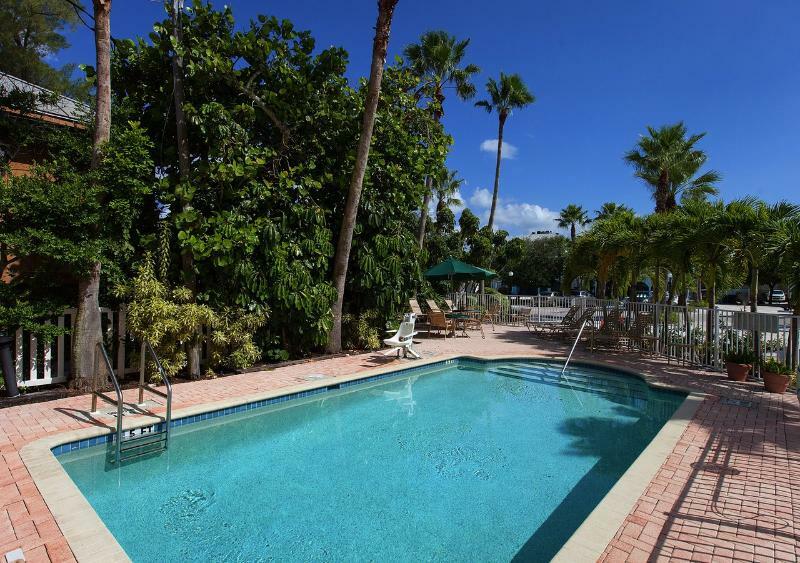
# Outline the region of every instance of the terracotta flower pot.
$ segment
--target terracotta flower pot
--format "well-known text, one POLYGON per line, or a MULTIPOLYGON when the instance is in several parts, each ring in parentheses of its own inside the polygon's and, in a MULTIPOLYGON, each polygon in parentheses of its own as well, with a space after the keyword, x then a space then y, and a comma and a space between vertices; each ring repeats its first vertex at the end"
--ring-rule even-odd
POLYGON ((750 364, 741 364, 729 362, 726 362, 726 369, 728 378, 734 381, 743 382, 741 381, 746 381, 748 375, 751 368, 750 364))
POLYGON ((784 393, 788 386, 790 379, 788 376, 766 371, 762 373, 765 388, 768 392, 779 393, 784 393))

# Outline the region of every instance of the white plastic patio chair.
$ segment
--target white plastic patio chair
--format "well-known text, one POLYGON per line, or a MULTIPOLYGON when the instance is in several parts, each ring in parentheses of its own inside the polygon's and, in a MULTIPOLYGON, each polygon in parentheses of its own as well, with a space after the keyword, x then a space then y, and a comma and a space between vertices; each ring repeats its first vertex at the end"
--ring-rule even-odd
POLYGON ((396 351, 399 358, 402 350, 404 358, 408 354, 420 360, 421 356, 413 349, 413 337, 418 334, 414 329, 415 322, 413 321, 405 321, 401 323, 399 328, 395 335, 384 340, 384 344, 391 347, 391 348, 382 354, 387 355, 396 351))

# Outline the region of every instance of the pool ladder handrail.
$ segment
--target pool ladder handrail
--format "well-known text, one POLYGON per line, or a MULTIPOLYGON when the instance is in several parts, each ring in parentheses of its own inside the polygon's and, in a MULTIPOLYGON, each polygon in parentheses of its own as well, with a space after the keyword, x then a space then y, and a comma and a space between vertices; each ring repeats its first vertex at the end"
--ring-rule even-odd
MULTIPOLYGON (((99 341, 98 346, 116 395, 116 401, 107 396, 103 392, 92 389, 92 412, 97 412, 97 401, 98 397, 117 407, 117 415, 114 445, 114 463, 119 464, 125 451, 133 451, 160 443, 162 440, 147 440, 163 433, 163 449, 167 449, 169 444, 171 421, 171 413, 173 389, 168 377, 157 355, 149 342, 145 340, 142 344, 140 359, 139 405, 143 403, 145 390, 166 399, 166 412, 162 431, 154 433, 141 434, 137 436, 132 436, 123 441, 123 429, 124 403, 122 390, 104 345, 99 341), (148 353, 152 356, 158 370, 166 387, 166 393, 144 383, 146 357, 148 353), (127 448, 123 448, 124 443, 132 444, 127 448)), ((126 458, 127 459, 155 452, 156 450, 150 449, 138 452, 126 458)))
POLYGON ((114 401, 101 392, 94 389, 92 391, 92 403, 91 412, 97 412, 97 401, 98 397, 111 404, 115 404, 117 408, 116 433, 115 442, 115 461, 119 464, 121 454, 123 408, 124 402, 121 388, 111 363, 104 345, 102 342, 98 342, 98 347, 113 385, 116 396, 116 401, 114 401))
POLYGON ((561 372, 561 376, 565 376, 564 375, 578 343, 584 329, 586 325, 591 320, 591 317, 586 317, 583 321, 580 327, 575 340, 573 343, 572 347, 563 367, 561 372))
POLYGON ((140 359, 139 401, 141 405, 144 401, 144 393, 145 389, 154 394, 162 397, 166 399, 165 428, 165 438, 164 449, 167 449, 169 442, 171 422, 171 411, 173 390, 172 385, 156 353, 148 340, 143 340, 141 348, 140 359), (146 359, 147 352, 151 355, 155 363, 157 369, 166 388, 166 393, 162 392, 146 383, 144 379, 145 375, 146 359))

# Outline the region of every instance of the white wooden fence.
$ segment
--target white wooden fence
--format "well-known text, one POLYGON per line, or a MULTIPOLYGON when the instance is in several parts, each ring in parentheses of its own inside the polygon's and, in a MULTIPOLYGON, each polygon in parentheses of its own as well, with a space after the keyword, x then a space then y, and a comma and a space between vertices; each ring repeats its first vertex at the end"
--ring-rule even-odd
MULTIPOLYGON (((18 386, 22 388, 35 387, 65 382, 69 379, 71 352, 71 339, 69 334, 63 334, 56 337, 51 341, 44 341, 36 334, 18 329, 15 334, 15 347, 14 362, 18 386)), ((128 373, 136 371, 136 366, 126 366, 126 324, 124 307, 119 312, 106 308, 100 308, 104 343, 112 352, 117 373, 128 373)), ((76 313, 76 309, 66 309, 63 314, 47 321, 46 324, 54 323, 61 329, 70 329, 76 313)))

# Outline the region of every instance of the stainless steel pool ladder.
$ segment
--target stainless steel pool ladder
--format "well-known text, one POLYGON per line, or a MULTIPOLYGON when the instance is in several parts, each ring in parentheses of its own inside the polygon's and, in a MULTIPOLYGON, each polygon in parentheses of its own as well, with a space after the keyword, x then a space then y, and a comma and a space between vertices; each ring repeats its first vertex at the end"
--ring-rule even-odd
POLYGON ((103 344, 99 344, 101 354, 116 394, 116 402, 100 391, 94 390, 92 394, 92 413, 97 411, 97 397, 117 406, 117 417, 114 444, 114 457, 113 462, 118 464, 122 461, 167 449, 169 443, 171 420, 172 386, 157 355, 148 341, 144 341, 141 346, 140 363, 139 404, 143 403, 145 390, 166 399, 166 413, 160 430, 123 438, 123 428, 124 402, 121 388, 103 344), (144 380, 147 353, 151 355, 166 387, 166 393, 150 386, 144 380))

